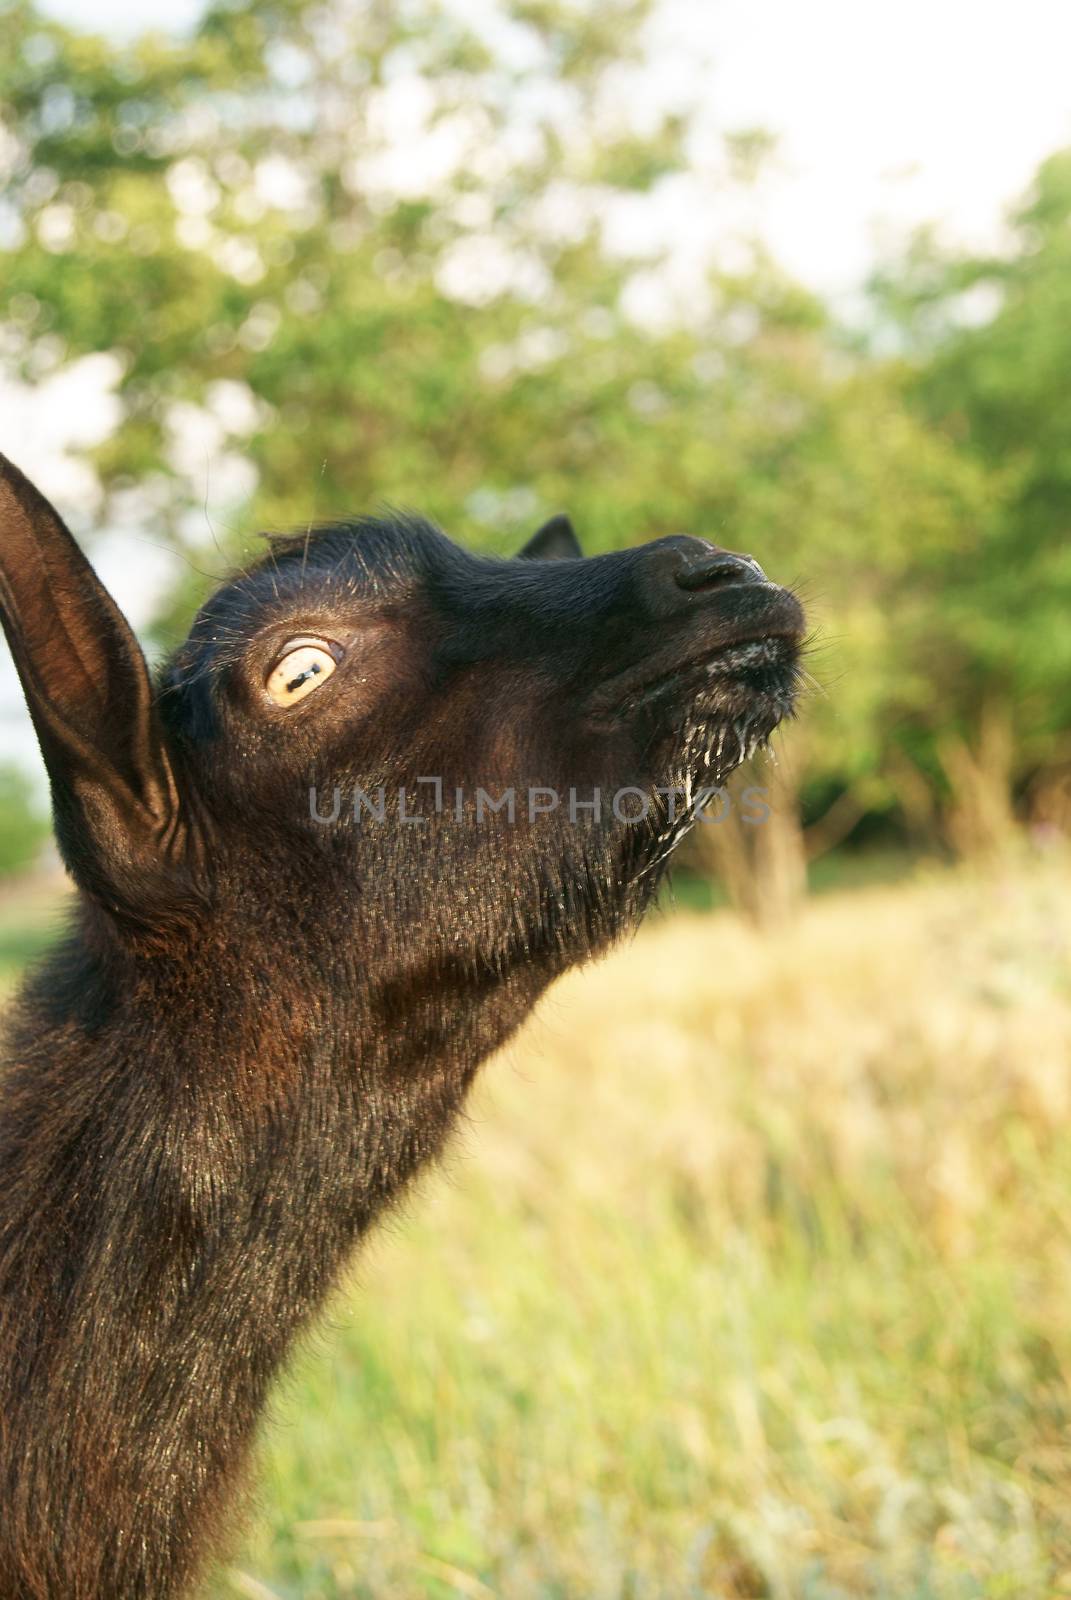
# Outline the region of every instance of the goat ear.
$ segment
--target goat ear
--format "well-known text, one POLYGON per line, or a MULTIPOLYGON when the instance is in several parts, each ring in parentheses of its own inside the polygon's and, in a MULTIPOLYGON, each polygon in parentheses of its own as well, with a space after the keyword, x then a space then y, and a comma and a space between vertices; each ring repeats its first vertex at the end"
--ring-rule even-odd
POLYGON ((57 834, 63 855, 75 879, 114 910, 144 901, 144 867, 162 867, 177 842, 178 807, 174 780, 155 713, 146 663, 133 633, 56 511, 21 473, 0 454, 0 617, 21 679, 50 780, 57 834))
POLYGON ((570 519, 561 513, 548 519, 518 553, 520 559, 558 560, 582 558, 583 552, 570 519))

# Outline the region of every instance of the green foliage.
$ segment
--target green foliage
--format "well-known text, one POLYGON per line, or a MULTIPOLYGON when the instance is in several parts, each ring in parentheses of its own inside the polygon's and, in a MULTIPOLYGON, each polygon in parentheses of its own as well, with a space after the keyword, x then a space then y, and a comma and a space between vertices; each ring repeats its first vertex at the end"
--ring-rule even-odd
MULTIPOLYGON (((213 6, 189 40, 147 35, 122 46, 45 21, 19 0, 5 7, 0 103, 10 145, 0 309, 6 370, 34 383, 83 353, 107 349, 120 357, 122 425, 94 453, 106 491, 136 490, 159 536, 203 559, 210 528, 238 555, 250 534, 390 502, 418 506, 460 536, 506 552, 539 515, 567 507, 595 552, 684 528, 756 553, 778 578, 801 581, 816 627, 812 673, 830 693, 810 707, 799 775, 808 816, 848 791, 869 811, 937 828, 996 722, 1010 729, 1011 752, 994 781, 1011 792, 1060 771, 1071 706, 1071 633, 1062 625, 1071 586, 1071 544, 1063 530, 1071 483, 1071 402, 1062 379, 1071 350, 1071 157, 1045 166, 1006 260, 947 261, 925 237, 877 284, 880 318, 895 331, 897 355, 870 355, 840 333, 823 306, 751 245, 748 270, 681 273, 647 203, 666 186, 690 182, 699 204, 718 205, 722 191, 693 165, 693 106, 634 119, 628 109, 643 63, 648 0, 510 0, 491 27, 440 1, 238 0, 213 6), (608 248, 610 219, 629 219, 624 243, 608 248), (253 484, 229 471, 239 459, 256 470, 253 484), (921 782, 928 800, 908 806, 907 792, 921 782)), ((755 186, 774 146, 763 130, 743 129, 725 141, 723 184, 755 186)), ((175 633, 205 581, 191 575, 158 622, 162 637, 175 633)))
POLYGON ((0 816, 4 820, 0 830, 0 879, 28 868, 39 854, 49 831, 48 819, 28 780, 19 768, 4 762, 0 767, 0 816))
POLYGON ((1071 397, 1065 377, 1071 360, 1071 152, 1063 151, 1042 164, 1031 193, 1013 216, 1012 248, 997 259, 949 259, 923 238, 897 277, 890 272, 878 284, 880 304, 893 319, 911 356, 905 386, 913 410, 930 433, 946 439, 988 486, 988 512, 970 525, 968 542, 931 567, 931 581, 941 598, 941 638, 931 657, 942 683, 946 719, 970 730, 984 704, 999 700, 1015 708, 1017 775, 1068 757, 1061 740, 1071 722, 1071 638, 1065 622, 1071 593, 1071 397))

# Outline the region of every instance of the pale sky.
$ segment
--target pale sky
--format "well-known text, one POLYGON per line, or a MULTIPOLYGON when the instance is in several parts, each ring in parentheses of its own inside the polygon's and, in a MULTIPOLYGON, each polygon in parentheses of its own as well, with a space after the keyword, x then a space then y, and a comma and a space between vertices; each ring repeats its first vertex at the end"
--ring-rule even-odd
POLYGON ((693 27, 708 40, 716 62, 711 94, 714 114, 724 127, 760 125, 781 135, 782 176, 763 204, 761 229, 783 264, 819 289, 838 291, 859 282, 873 262, 877 238, 894 238, 920 222, 939 220, 951 239, 978 247, 997 241, 1004 209, 1026 187, 1040 159, 1071 139, 1071 6, 1049 0, 898 0, 895 6, 848 0, 677 0, 682 32, 693 27))
MULTIPOLYGON (((921 222, 937 222, 950 243, 980 249, 1000 244, 1005 208, 1021 194, 1042 157, 1071 140, 1071 6, 1052 0, 899 0, 895 7, 850 0, 662 0, 652 32, 651 63, 636 104, 656 106, 700 98, 712 133, 760 126, 779 137, 774 167, 751 201, 700 214, 684 189, 668 194, 659 232, 684 254, 714 248, 743 222, 755 230, 786 269, 848 310, 870 268, 921 222)), ((0 382, 0 435, 4 447, 67 512, 93 509, 93 477, 69 449, 91 442, 84 419, 106 422, 116 375, 103 354, 47 381, 34 394, 0 382)), ((117 530, 94 547, 94 558, 137 625, 145 621, 177 558, 154 547, 150 528, 117 530)), ((155 29, 187 29, 202 9, 195 0, 111 0, 40 0, 42 9, 61 20, 128 37, 150 16, 155 29)), ((33 747, 10 662, 0 662, 0 737, 21 756, 33 747)), ((206 511, 225 514, 221 473, 206 488, 206 511)), ((451 0, 457 8, 493 16, 497 0, 451 0)))

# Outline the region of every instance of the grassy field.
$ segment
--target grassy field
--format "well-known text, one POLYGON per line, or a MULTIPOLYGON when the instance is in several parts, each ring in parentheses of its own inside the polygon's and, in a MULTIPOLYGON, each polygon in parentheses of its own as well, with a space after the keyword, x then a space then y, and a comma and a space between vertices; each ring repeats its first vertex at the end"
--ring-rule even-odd
POLYGON ((487 1069, 447 1171, 431 1177, 362 1257, 355 1277, 278 1397, 264 1447, 258 1517, 212 1596, 321 1600, 716 1600, 750 1597, 1046 1600, 1071 1593, 1071 862, 1055 860, 984 878, 954 873, 816 899, 790 933, 763 941, 725 912, 666 916, 603 965, 560 984, 521 1040, 487 1069))

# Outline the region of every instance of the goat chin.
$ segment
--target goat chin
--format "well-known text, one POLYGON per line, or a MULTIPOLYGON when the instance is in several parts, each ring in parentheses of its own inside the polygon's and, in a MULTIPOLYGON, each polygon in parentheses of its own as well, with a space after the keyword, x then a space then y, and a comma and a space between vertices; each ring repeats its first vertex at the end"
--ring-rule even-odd
POLYGON ((57 840, 78 891, 67 933, 26 981, 7 1026, 0 1106, 0 1595, 27 1600, 164 1600, 190 1591, 229 1526, 267 1388, 368 1227, 444 1144, 479 1063, 511 1035, 556 973, 596 952, 639 918, 702 800, 790 710, 802 617, 793 596, 767 582, 754 561, 681 536, 585 561, 566 518, 554 518, 513 561, 471 555, 416 518, 344 523, 273 543, 263 560, 212 595, 154 682, 132 633, 53 507, 0 457, 0 612, 50 775, 57 840))

